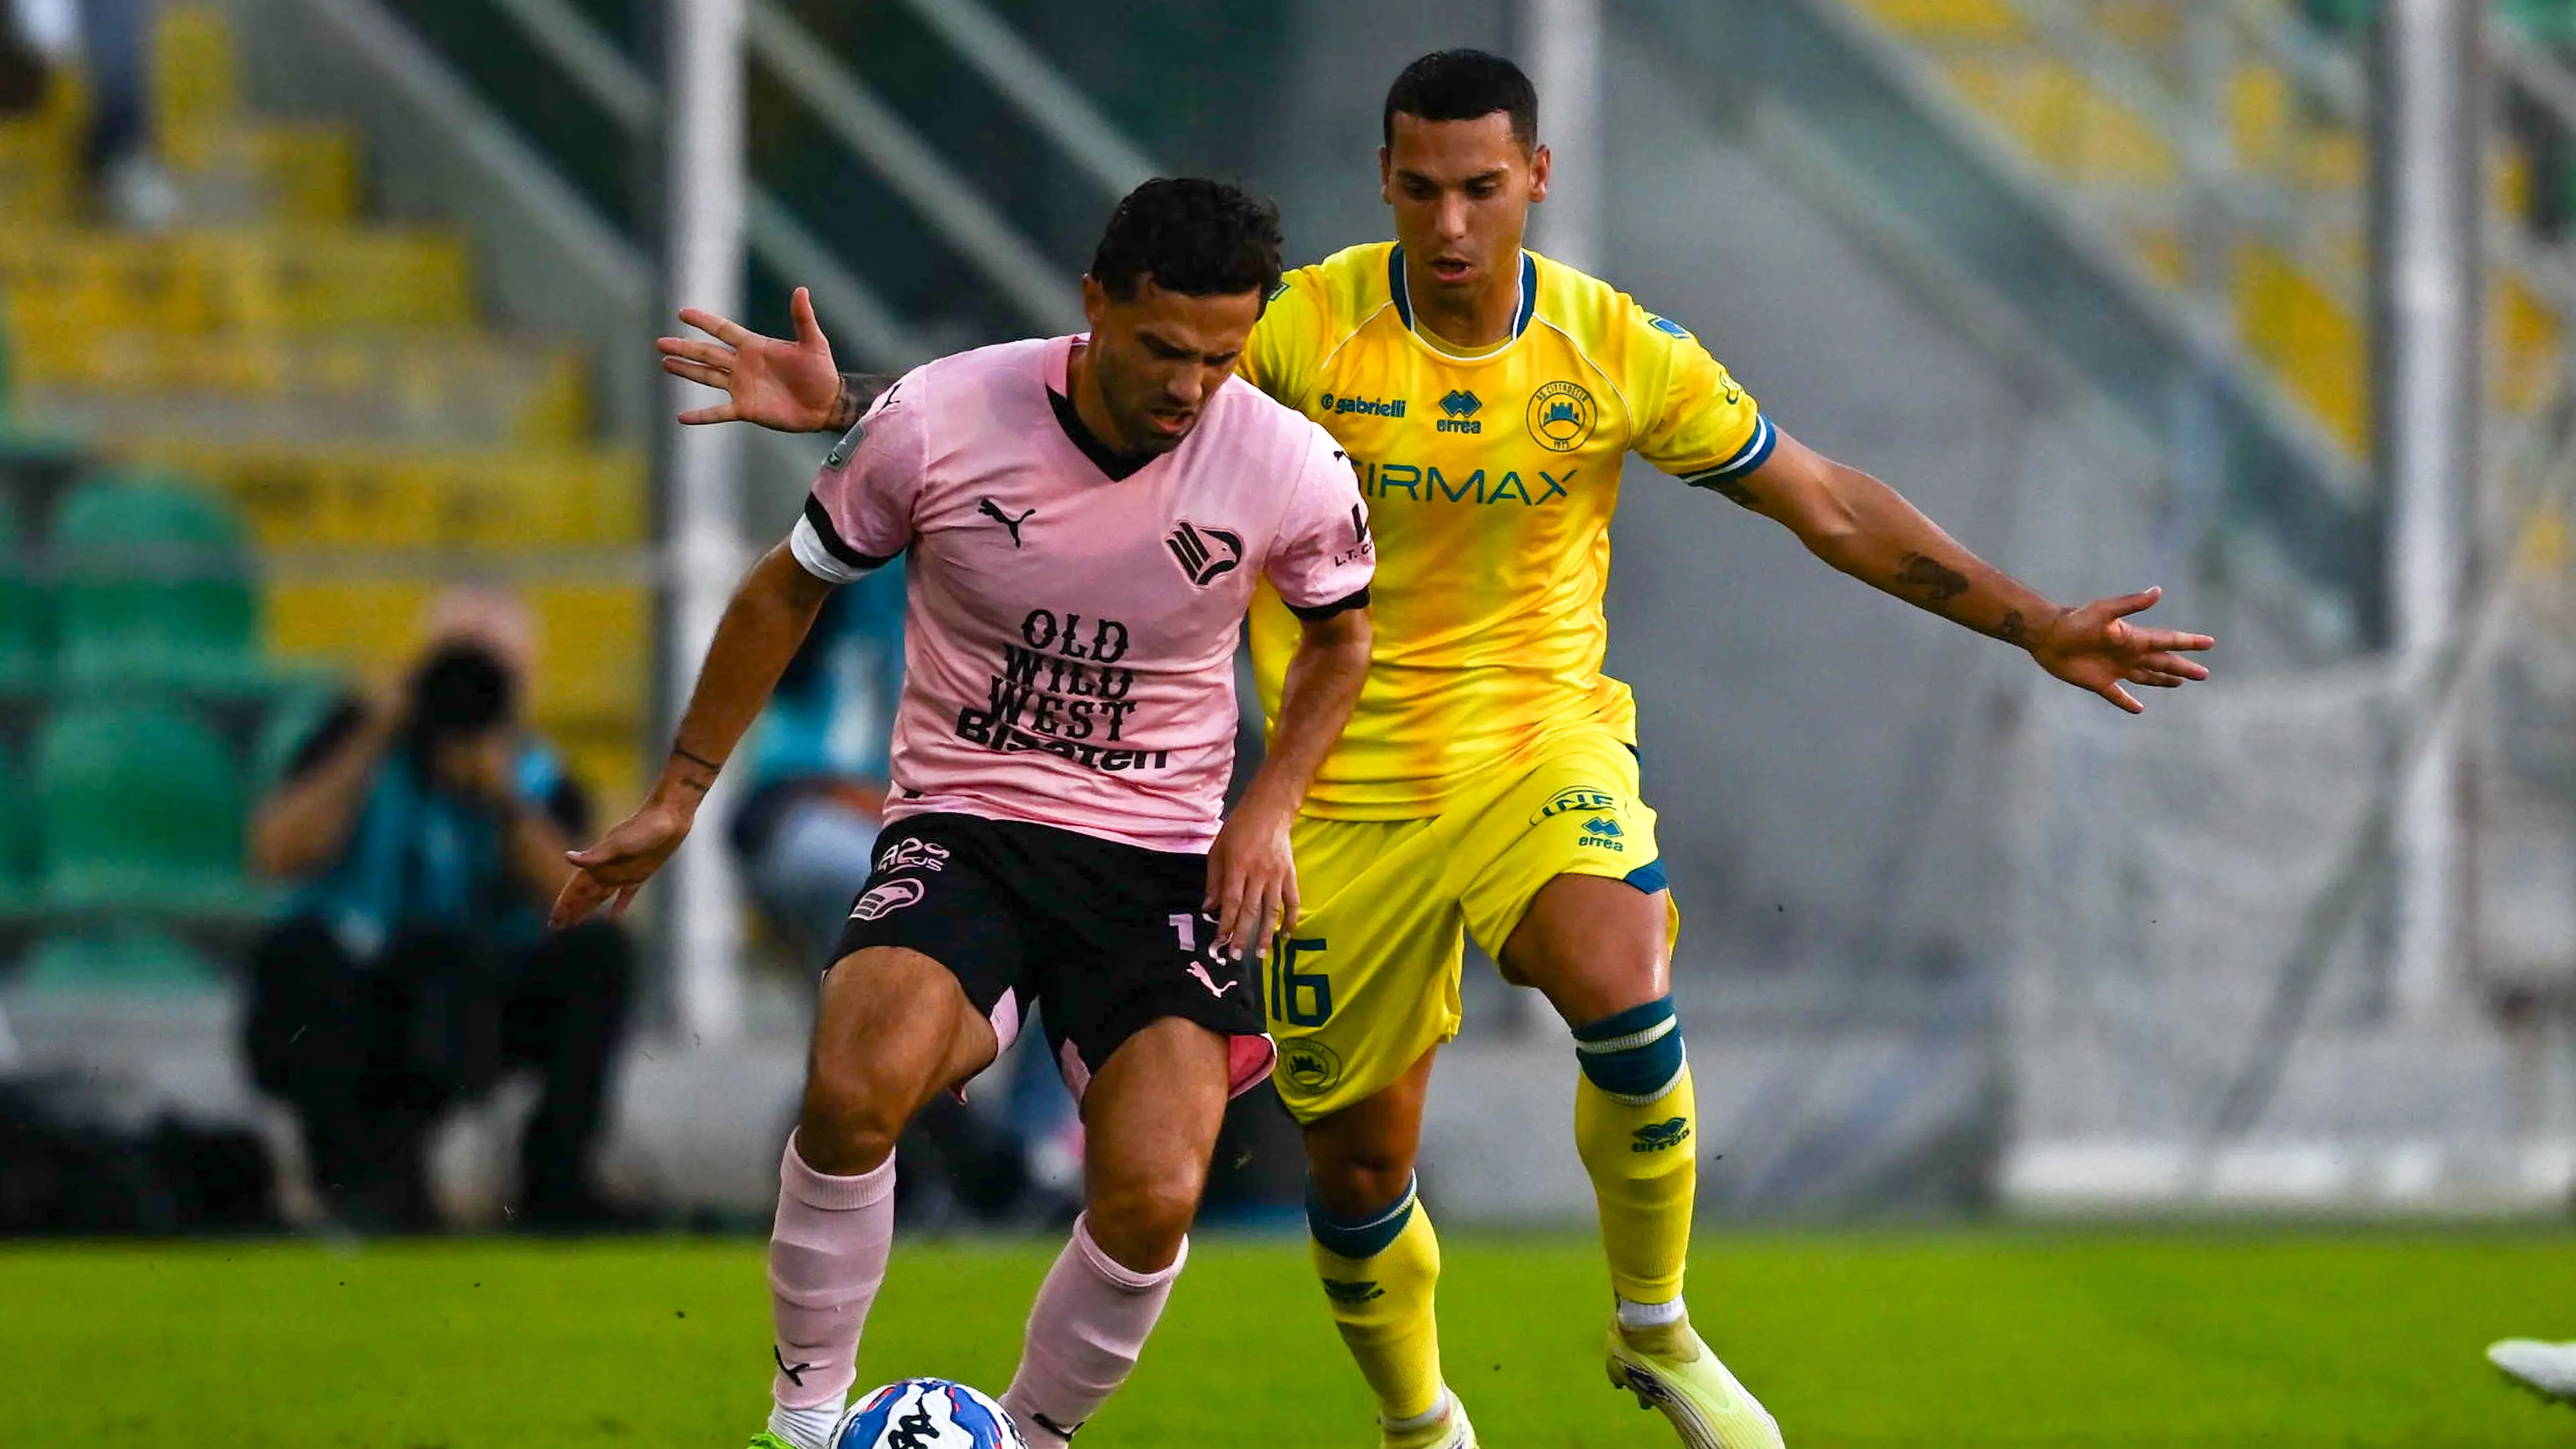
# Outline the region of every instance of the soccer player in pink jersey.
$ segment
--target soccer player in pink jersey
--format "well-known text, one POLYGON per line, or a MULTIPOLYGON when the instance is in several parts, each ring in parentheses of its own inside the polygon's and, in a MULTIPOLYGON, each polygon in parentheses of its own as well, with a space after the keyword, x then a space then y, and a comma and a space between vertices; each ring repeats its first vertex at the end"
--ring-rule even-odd
POLYGON ((829 590, 909 552, 905 683, 894 733, 887 830, 823 983, 801 1118, 786 1148, 770 1255, 775 1331, 774 1410, 754 1449, 823 1449, 849 1394, 863 1321, 885 1275, 893 1223, 894 1143, 912 1113, 991 1064, 1034 1005, 1087 1128, 1086 1210, 1035 1300, 1020 1366, 1003 1400, 1033 1445, 1060 1446, 1128 1375, 1179 1274, 1226 1100, 1266 1077, 1273 1060, 1256 967, 1297 902, 1288 828, 1317 768, 1350 713, 1367 666, 1373 546, 1354 474, 1323 429, 1232 377, 1238 355, 1280 275, 1278 218, 1270 205, 1214 181, 1156 180, 1119 204, 1082 286, 1090 334, 1006 344, 923 365, 882 396, 827 460, 791 536, 750 571, 719 627, 660 780, 641 809, 585 852, 553 915, 559 926, 624 903, 680 844, 720 766, 758 712, 829 590), (1269 580, 1304 622, 1272 748, 1233 816, 1219 825, 1237 715, 1232 660, 1256 579, 1269 580))

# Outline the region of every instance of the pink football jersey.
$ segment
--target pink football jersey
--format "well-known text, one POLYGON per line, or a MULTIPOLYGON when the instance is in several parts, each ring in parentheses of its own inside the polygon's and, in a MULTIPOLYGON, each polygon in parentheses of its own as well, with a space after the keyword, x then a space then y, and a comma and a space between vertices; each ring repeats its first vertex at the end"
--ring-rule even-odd
POLYGON ((1081 339, 1066 337, 998 345, 932 362, 908 374, 867 413, 859 442, 825 464, 791 540, 796 559, 816 576, 842 583, 907 552, 906 676, 893 737, 888 819, 947 811, 1052 826, 1153 850, 1202 851, 1217 835, 1237 722, 1233 658, 1256 578, 1267 578, 1292 608, 1319 613, 1364 602, 1375 554, 1353 470, 1322 428, 1237 379, 1227 381, 1178 447, 1124 474, 1072 420, 1066 363, 1081 339))

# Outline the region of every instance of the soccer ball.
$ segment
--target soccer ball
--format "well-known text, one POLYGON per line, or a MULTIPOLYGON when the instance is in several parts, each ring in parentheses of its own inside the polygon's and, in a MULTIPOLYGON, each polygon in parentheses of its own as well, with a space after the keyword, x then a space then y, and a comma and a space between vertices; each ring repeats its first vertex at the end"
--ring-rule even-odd
POLYGON ((832 1440, 832 1449, 1025 1449, 1025 1442, 1007 1412, 995 1401, 971 1387, 938 1378, 914 1378, 887 1385, 865 1395, 844 1418, 832 1440))

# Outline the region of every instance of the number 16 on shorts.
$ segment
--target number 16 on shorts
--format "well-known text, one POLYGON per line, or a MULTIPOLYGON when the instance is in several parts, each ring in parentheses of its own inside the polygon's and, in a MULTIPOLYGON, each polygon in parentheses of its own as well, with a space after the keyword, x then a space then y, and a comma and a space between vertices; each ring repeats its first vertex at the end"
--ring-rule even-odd
POLYGON ((1322 1027, 1332 1015, 1333 1005, 1330 978, 1320 969, 1300 970, 1301 958, 1310 969, 1328 948, 1324 938, 1279 938, 1273 943, 1268 984, 1271 1019, 1304 1029, 1322 1027))

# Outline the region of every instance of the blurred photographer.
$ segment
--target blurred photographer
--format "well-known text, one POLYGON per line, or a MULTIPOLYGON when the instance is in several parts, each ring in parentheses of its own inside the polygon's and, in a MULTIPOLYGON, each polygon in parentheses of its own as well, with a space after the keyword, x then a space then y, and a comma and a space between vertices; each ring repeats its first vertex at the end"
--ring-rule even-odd
POLYGON ((575 1229, 610 1225, 619 1215, 594 1187, 590 1162, 604 1117, 606 1082, 632 990, 633 947, 621 928, 603 920, 549 936, 543 913, 570 873, 564 853, 588 832, 588 803, 554 751, 524 730, 519 717, 529 654, 525 614, 508 595, 462 590, 440 601, 430 643, 396 693, 343 700, 304 742, 252 821, 252 865, 264 875, 298 883, 286 914, 253 949, 246 1046, 255 1081, 298 1113, 316 1186, 341 1219, 364 1230, 422 1230, 437 1225, 422 1154, 435 1119, 455 1101, 485 1092, 511 1066, 534 1068, 543 1092, 521 1145, 517 1217, 528 1226, 575 1229))

